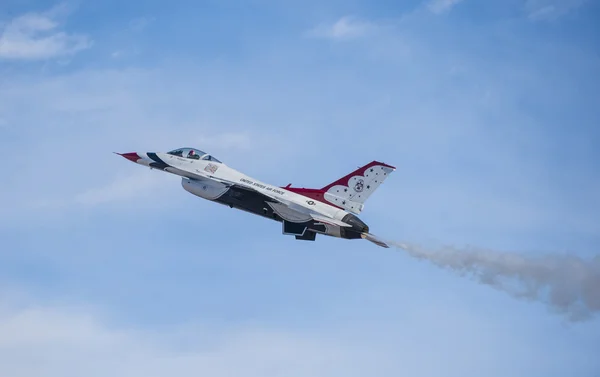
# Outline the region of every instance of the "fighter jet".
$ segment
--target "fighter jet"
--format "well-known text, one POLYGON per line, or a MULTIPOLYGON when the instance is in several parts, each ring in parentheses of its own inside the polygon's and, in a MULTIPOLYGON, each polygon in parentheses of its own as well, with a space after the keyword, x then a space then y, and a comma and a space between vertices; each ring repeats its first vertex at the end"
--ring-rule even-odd
POLYGON ((282 222, 282 234, 295 236, 295 239, 314 241, 319 234, 346 239, 365 239, 383 247, 390 247, 386 243, 370 233, 367 225, 356 216, 363 210, 365 202, 370 196, 396 168, 383 162, 373 161, 320 189, 294 187, 290 184, 284 187, 267 184, 233 169, 210 154, 194 148, 179 148, 166 153, 152 152, 116 153, 127 159, 138 164, 180 176, 182 185, 185 190, 199 197, 270 219, 282 222))

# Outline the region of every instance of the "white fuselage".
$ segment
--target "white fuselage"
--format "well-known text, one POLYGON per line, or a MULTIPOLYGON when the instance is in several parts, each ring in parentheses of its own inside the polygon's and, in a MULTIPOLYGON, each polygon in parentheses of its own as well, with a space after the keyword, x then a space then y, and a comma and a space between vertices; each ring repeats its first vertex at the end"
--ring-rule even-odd
MULTIPOLYGON (((288 209, 288 216, 293 216, 290 211, 305 213, 314 213, 333 220, 341 221, 349 212, 328 204, 290 191, 283 188, 265 183, 242 173, 221 162, 205 160, 196 160, 177 156, 165 153, 154 153, 158 158, 170 166, 160 168, 165 171, 193 180, 200 181, 194 186, 202 186, 204 193, 188 191, 209 200, 214 200, 227 190, 228 185, 233 184, 251 189, 286 205, 288 209)), ((138 163, 151 167, 155 161, 145 153, 138 153, 141 158, 138 163)), ((285 208, 279 208, 279 212, 285 215, 285 208)), ((187 183, 183 181, 184 188, 187 183)))
POLYGON ((199 197, 280 222, 283 234, 292 235, 299 240, 315 241, 316 233, 346 239, 366 239, 383 247, 390 247, 385 242, 371 234, 367 225, 355 215, 361 212, 367 199, 396 167, 375 160, 320 189, 295 188, 288 184, 285 188, 265 183, 231 168, 209 154, 193 148, 180 148, 166 153, 142 152, 116 153, 131 161, 155 169, 165 171, 181 177, 181 184, 185 190, 199 197))

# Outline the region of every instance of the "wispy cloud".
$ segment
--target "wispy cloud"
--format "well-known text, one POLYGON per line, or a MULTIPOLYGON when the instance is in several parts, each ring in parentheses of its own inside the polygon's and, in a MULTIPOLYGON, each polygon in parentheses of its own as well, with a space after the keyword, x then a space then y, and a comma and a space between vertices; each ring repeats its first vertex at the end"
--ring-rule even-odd
POLYGON ((551 21, 559 18, 563 16, 585 4, 588 0, 527 0, 525 4, 525 8, 529 18, 534 21, 551 21))
POLYGON ((463 0, 434 0, 428 3, 428 7, 430 11, 436 14, 440 14, 444 13, 448 11, 463 0))
POLYGON ((317 26, 324 7, 296 9, 285 6, 239 12, 193 4, 184 12, 168 12, 169 4, 148 4, 143 11, 160 16, 161 30, 129 31, 130 15, 88 11, 96 42, 105 48, 89 66, 87 61, 38 74, 27 65, 4 64, 14 71, 0 79, 0 114, 7 126, 0 129, 0 154, 7 156, 0 185, 0 375, 38 376, 93 375, 129 376, 206 375, 349 376, 415 374, 422 376, 593 375, 600 363, 594 355, 598 322, 580 323, 577 328, 563 328, 541 305, 524 303, 394 252, 382 252, 374 245, 322 237, 309 246, 282 235, 278 224, 196 198, 182 189, 179 178, 136 165, 110 152, 157 151, 188 145, 210 152, 236 169, 272 184, 318 187, 375 158, 399 166, 397 174, 371 201, 363 219, 382 237, 394 235, 416 243, 477 244, 500 250, 566 250, 585 254, 599 235, 597 105, 598 67, 593 64, 596 51, 589 40, 571 43, 580 33, 565 30, 565 38, 555 39, 556 30, 529 29, 523 1, 511 9, 522 17, 495 19, 488 4, 490 20, 474 23, 452 15, 472 4, 466 1, 440 16, 426 7, 433 0, 421 0, 419 9, 392 25, 376 17, 386 11, 372 2, 351 3, 364 12, 347 18, 348 4, 326 6, 335 16, 313 31, 314 39, 298 40, 297 25, 317 26), (35 293, 34 308, 3 310, 5 286, 21 284, 35 293), (152 53, 122 65, 108 58, 110 52, 151 45, 152 53), (99 311, 45 304, 61 300, 108 310, 109 321, 99 311), (182 25, 203 25, 233 32, 207 34, 204 27, 180 33, 182 25), (40 198, 49 209, 31 209, 26 205, 40 198), (511 21, 511 33, 499 33, 498 24, 511 21), (264 10, 284 23, 264 23, 264 10), (116 19, 124 20, 121 34, 112 27, 116 19), (581 54, 571 54, 568 44, 578 44, 581 54), (247 35, 239 41, 240 21, 247 35))
POLYGON ((92 46, 92 41, 87 35, 81 34, 68 33, 61 29, 58 17, 62 8, 54 8, 48 12, 38 13, 30 13, 19 16, 8 22, 0 32, 0 59, 27 60, 40 60, 71 55, 92 46))
MULTIPOLYGON (((273 169, 280 169, 281 161, 294 158, 286 144, 289 140, 280 138, 276 132, 263 133, 259 127, 274 121, 268 119, 263 122, 251 117, 240 117, 237 112, 226 111, 232 107, 247 113, 256 111, 257 98, 262 102, 265 97, 251 96, 256 86, 238 87, 244 100, 237 105, 230 89, 219 89, 224 81, 220 78, 213 83, 204 79, 201 86, 182 79, 171 70, 111 70, 107 71, 83 71, 75 74, 52 76, 37 80, 24 76, 13 75, 0 85, 0 115, 3 119, 0 129, 13 135, 30 134, 27 144, 41 153, 69 163, 67 168, 37 170, 35 160, 18 160, 5 173, 5 180, 0 180, 0 206, 6 216, 0 216, 0 223, 15 225, 30 212, 54 217, 67 210, 107 209, 119 211, 144 208, 154 208, 171 205, 175 201, 187 198, 175 176, 138 166, 110 152, 163 151, 185 146, 196 147, 214 155, 224 162, 240 169, 250 155, 254 164, 246 165, 247 170, 258 170, 262 179, 273 169), (167 75, 172 85, 177 85, 178 98, 163 95, 161 87, 165 85, 167 75), (36 192, 33 186, 24 183, 29 179, 46 182, 44 192, 36 192), (158 192, 178 192, 171 199, 163 201, 152 200, 158 192), (25 111, 31 102, 36 103, 37 112, 25 111), (58 136, 53 130, 60 130, 70 137, 58 136), (206 114, 204 108, 223 109, 206 114)), ((10 157, 20 153, 20 147, 9 140, 8 133, 6 138, 0 137, 3 153, 10 157)))
MULTIPOLYGON (((136 169, 133 174, 123 177, 118 178, 111 182, 102 186, 88 189, 78 194, 74 198, 73 203, 62 202, 66 204, 76 204, 86 206, 94 206, 103 204, 128 200, 146 193, 158 190, 162 188, 173 187, 166 185, 173 184, 168 180, 174 178, 168 174, 161 174, 157 171, 150 171, 146 169, 141 171, 136 169)), ((216 134, 210 137, 201 137, 190 140, 190 146, 199 145, 218 145, 222 149, 234 148, 242 151, 246 150, 252 146, 251 137, 245 133, 233 133, 216 134)), ((143 169, 142 165, 137 168, 143 169)), ((213 153, 208 150, 207 153, 213 153)))
POLYGON ((129 199, 134 197, 142 191, 152 190, 163 182, 162 177, 158 174, 148 174, 148 170, 142 173, 133 174, 124 178, 120 178, 104 186, 96 188, 89 189, 75 196, 74 202, 81 205, 90 206, 129 199))
POLYGON ((374 31, 378 27, 374 23, 351 16, 344 16, 332 24, 330 23, 323 23, 312 29, 307 32, 307 35, 311 37, 322 38, 337 40, 351 39, 364 36, 374 31))
POLYGON ((14 308, 0 306, 0 375, 36 376, 42 374, 46 376, 105 374, 116 376, 148 375, 163 376, 175 374, 185 376, 198 375, 225 376, 238 375, 267 377, 284 375, 299 376, 364 376, 364 369, 374 368, 378 363, 378 359, 389 359, 391 355, 365 350, 358 352, 358 347, 317 335, 257 327, 234 328, 224 331, 201 324, 182 325, 160 331, 145 331, 109 326, 85 309, 60 306, 56 307, 45 306, 14 308), (349 360, 357 360, 361 359, 358 366, 349 360))
MULTIPOLYGON (((522 320, 497 318, 499 325, 492 326, 487 322, 490 316, 487 312, 476 315, 475 310, 461 310, 452 305, 458 300, 453 294, 443 298, 415 298, 410 305, 389 304, 384 307, 396 314, 398 318, 373 322, 361 320, 349 321, 346 316, 340 322, 338 313, 333 324, 317 320, 323 327, 297 327, 288 323, 266 324, 260 320, 237 323, 210 320, 199 315, 193 320, 172 322, 150 328, 121 319, 116 320, 113 312, 106 313, 104 307, 93 305, 53 304, 37 300, 32 306, 25 297, 20 297, 17 305, 3 291, 0 295, 0 375, 30 377, 43 375, 48 377, 78 375, 147 376, 194 376, 198 375, 223 376, 328 376, 361 377, 376 369, 381 376, 396 376, 400 370, 426 377, 475 375, 479 371, 489 369, 490 355, 500 354, 511 362, 486 375, 501 376, 523 373, 532 376, 545 376, 555 370, 557 363, 572 365, 573 375, 594 375, 583 372, 593 368, 591 352, 557 352, 542 341, 557 338, 547 334, 547 325, 539 332, 526 327, 522 320), (553 363, 540 362, 549 351, 556 355, 553 363), (493 330, 494 342, 486 341, 493 330)), ((382 290, 388 294, 397 290, 382 290)))

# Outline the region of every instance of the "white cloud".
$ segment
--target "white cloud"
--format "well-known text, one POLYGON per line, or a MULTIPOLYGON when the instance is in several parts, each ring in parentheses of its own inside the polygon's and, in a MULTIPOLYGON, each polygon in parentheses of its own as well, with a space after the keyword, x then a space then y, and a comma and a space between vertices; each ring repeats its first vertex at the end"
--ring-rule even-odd
MULTIPOLYGON (((122 173, 137 174, 140 167, 110 153, 176 148, 185 144, 211 152, 231 166, 271 183, 320 185, 348 167, 347 157, 331 151, 330 139, 343 143, 355 142, 348 136, 370 124, 361 152, 351 158, 358 164, 365 155, 400 164, 411 180, 395 179, 369 205, 369 213, 387 195, 401 197, 403 208, 411 205, 414 226, 435 233, 452 223, 455 228, 470 229, 483 226, 505 236, 529 223, 528 231, 563 228, 564 219, 584 224, 586 229, 599 229, 593 214, 598 205, 577 206, 578 198, 565 192, 556 174, 544 181, 539 176, 552 173, 542 147, 547 136, 530 121, 530 116, 513 104, 513 98, 536 98, 542 104, 546 92, 567 99, 568 91, 542 90, 552 85, 565 86, 559 75, 547 80, 544 69, 514 54, 502 61, 469 60, 470 52, 461 44, 454 46, 413 38, 431 16, 420 12, 403 21, 402 29, 417 31, 375 38, 355 55, 343 70, 330 71, 327 65, 289 77, 289 69, 299 69, 305 61, 291 59, 301 52, 308 59, 315 60, 315 50, 291 52, 281 45, 275 53, 288 64, 270 66, 260 59, 237 70, 226 64, 223 69, 203 63, 192 68, 183 63, 154 70, 85 71, 34 81, 34 77, 9 77, 0 89, 0 113, 28 144, 29 148, 63 163, 51 169, 39 169, 33 160, 20 158, 5 171, 6 203, 18 217, 24 216, 10 195, 25 203, 32 197, 73 199, 76 194, 80 203, 122 203, 135 192, 124 183, 114 180, 122 173), (244 138, 215 137, 239 129, 251 131, 254 148, 239 151, 244 138), (495 124, 515 124, 515 136, 496 138, 485 133, 495 124), (399 58, 389 42, 406 41, 413 52, 408 58, 399 58), (475 174, 458 162, 476 154, 482 171, 475 174), (454 73, 459 80, 450 80, 443 72, 461 62, 462 73, 454 73), (369 79, 359 73, 371 67, 386 79, 369 79), (373 59, 358 67, 373 50, 389 52, 382 58, 373 59), (503 194, 508 190, 519 191, 526 186, 533 193, 503 194), (393 145, 394 134, 405 144, 400 149, 393 145), (274 134, 301 131, 272 141, 274 134), (380 132, 392 134, 383 139, 370 136, 380 132), (430 186, 440 188, 432 195, 424 195, 430 186), (429 163, 438 169, 422 174, 429 163), (44 182, 40 191, 31 182, 44 182), (88 155, 85 159, 70 159, 75 155, 88 155), (482 104, 485 92, 493 96, 482 104), (29 111, 32 102, 36 103, 36 112, 29 111), (386 97, 386 105, 374 105, 386 97), (441 171, 454 171, 448 178, 441 171), (491 114, 498 118, 488 125, 491 114), (251 68, 260 62, 262 69, 251 68), (514 80, 523 75, 527 80, 514 80)), ((20 153, 21 143, 7 143, 3 152, 20 153)), ((167 185, 181 191, 178 181, 169 181, 167 185)), ((554 66, 571 67, 558 59, 554 66)), ((580 187, 590 187, 582 177, 580 187)), ((347 26, 361 22, 345 20, 347 26)), ((54 206, 56 201, 46 200, 46 205, 54 206)), ((591 192, 580 197, 593 198, 591 192)), ((396 219, 403 221, 401 210, 396 219)))
MULTIPOLYGON (((111 152, 164 151, 185 146, 198 148, 214 155, 225 163, 244 170, 236 161, 246 161, 250 155, 254 164, 247 164, 245 170, 260 169, 263 173, 287 158, 285 140, 279 140, 278 131, 262 132, 258 121, 241 115, 255 111, 257 101, 262 101, 264 97, 251 95, 254 86, 243 89, 243 103, 232 98, 230 90, 220 88, 224 80, 217 78, 213 82, 203 79, 201 84, 191 83, 187 75, 184 80, 168 71, 134 70, 110 71, 85 71, 73 74, 47 77, 37 81, 30 76, 10 76, 0 88, 0 112, 8 130, 20 133, 33 133, 27 140, 28 148, 33 148, 43 155, 52 155, 58 161, 70 161, 58 169, 38 169, 38 162, 28 159, 18 159, 0 182, 0 205, 7 216, 0 216, 0 223, 17 224, 16 219, 25 218, 27 213, 54 215, 65 210, 76 210, 88 207, 140 210, 141 202, 154 209, 187 197, 176 177, 136 165, 111 152), (162 202, 147 199, 161 190, 179 193, 162 202), (178 96, 164 96, 163 88, 170 84, 178 96), (44 190, 40 190, 26 182, 44 182, 44 190), (26 111, 31 102, 36 102, 36 112, 26 111), (207 114, 205 109, 218 109, 207 114), (233 107, 237 108, 235 112, 227 111, 233 107)), ((1 150, 9 159, 22 152, 21 143, 6 143, 1 150)))
POLYGON ((88 36, 81 34, 70 34, 60 29, 60 25, 57 19, 57 8, 44 13, 30 13, 19 16, 8 22, 0 32, 0 59, 31 60, 40 60, 70 55, 91 47, 92 41, 88 36))
MULTIPOLYGON (((162 187, 165 188, 174 183, 171 174, 156 171, 152 171, 140 165, 136 167, 143 170, 136 170, 133 174, 116 179, 112 182, 102 186, 85 190, 74 197, 74 204, 90 206, 122 201, 131 199, 137 196, 143 196, 143 193, 154 192, 162 187)), ((222 149, 234 148, 240 150, 246 150, 252 146, 251 137, 245 133, 230 133, 215 134, 209 137, 200 137, 189 140, 190 146, 199 145, 218 145, 222 149)), ((56 207, 57 203, 68 204, 64 201, 59 201, 41 202, 47 207, 56 207)), ((122 163, 128 163, 124 159, 122 163)), ((213 152, 206 151, 208 154, 213 152)))
POLYGON ((249 327, 226 331, 214 330, 214 326, 191 324, 153 332, 108 326, 85 310, 69 307, 25 307, 20 309, 0 308, 0 375, 5 376, 91 376, 195 376, 199 375, 222 376, 361 376, 370 368, 377 367, 379 357, 373 350, 360 352, 352 346, 322 336, 261 328, 249 327))
MULTIPOLYGON (((120 203, 137 198, 147 198, 149 194, 155 198, 158 192, 163 194, 177 185, 178 180, 170 174, 148 169, 140 165, 136 166, 117 155, 113 157, 124 165, 131 165, 131 169, 126 170, 130 173, 122 173, 111 182, 102 184, 97 187, 89 187, 76 194, 70 199, 62 195, 54 199, 42 198, 30 199, 26 207, 33 210, 60 210, 70 207, 76 206, 93 207, 113 203, 120 203)), ((218 145, 220 150, 235 149, 239 151, 246 151, 253 147, 251 135, 244 133, 238 133, 230 132, 205 137, 187 138, 188 146, 203 145, 218 145)), ((168 138, 164 134, 163 139, 168 138)))
MULTIPOLYGON (((131 325, 107 320, 116 316, 97 307, 65 304, 32 303, 25 295, 18 296, 19 302, 0 291, 0 375, 25 377, 36 376, 54 377, 83 376, 147 377, 170 376, 243 376, 247 377, 294 376, 363 377, 377 371, 377 376, 395 376, 404 373, 427 377, 476 375, 501 376, 521 374, 536 376, 545 375, 563 366, 569 366, 574 374, 582 375, 596 364, 589 348, 582 352, 565 352, 565 348, 547 347, 537 342, 552 337, 547 335, 548 326, 523 319, 497 318, 484 311, 466 310, 456 307, 460 300, 455 296, 422 299, 418 297, 407 306, 388 302, 386 308, 397 314, 398 318, 380 321, 371 318, 349 322, 346 315, 332 323, 319 321, 317 328, 305 327, 295 328, 290 325, 267 326, 258 322, 236 324, 199 318, 189 322, 178 322, 147 327, 141 324, 131 325), (554 356, 548 362, 548 352, 554 356), (492 372, 488 365, 496 365, 492 372)), ((398 291, 384 288, 377 293, 387 295, 398 291)))
MULTIPOLYGON (((511 87, 510 99, 536 98, 549 87, 545 84, 530 93, 501 73, 522 68, 502 61, 465 67, 473 76, 459 78, 466 83, 491 87, 497 112, 490 112, 478 104, 480 92, 450 82, 442 73, 449 65, 448 52, 472 57, 462 44, 450 45, 424 40, 415 43, 415 52, 408 64, 378 60, 378 64, 360 65, 367 49, 357 51, 344 69, 335 72, 315 58, 324 56, 284 45, 273 46, 280 64, 265 65, 261 58, 239 65, 224 64, 223 73, 203 67, 190 71, 181 63, 169 72, 88 72, 32 83, 35 77, 9 77, 0 89, 0 108, 11 127, 19 130, 18 139, 0 138, 5 151, 14 153, 3 175, 7 193, 0 199, 13 202, 11 194, 26 198, 81 193, 78 200, 89 203, 119 202, 135 193, 128 178, 115 179, 115 169, 134 174, 141 168, 111 153, 189 144, 214 153, 227 162, 237 158, 243 171, 255 169, 261 179, 275 169, 276 180, 294 179, 294 184, 316 184, 371 156, 399 165, 398 174, 370 205, 382 202, 386 212, 367 214, 378 233, 385 236, 385 226, 415 240, 413 230, 443 238, 463 229, 471 237, 480 237, 474 227, 483 224, 495 231, 485 245, 494 244, 502 235, 518 241, 519 233, 503 224, 514 216, 521 222, 531 221, 528 208, 558 222, 597 212, 597 204, 582 212, 573 204, 573 194, 585 199, 598 197, 583 178, 571 183, 584 189, 571 194, 561 191, 559 179, 538 179, 554 161, 546 158, 536 165, 527 157, 544 158, 538 144, 553 144, 553 140, 513 132, 527 127, 520 113, 515 114, 496 90, 511 87), (235 129, 249 129, 259 137, 253 151, 218 153, 198 137, 235 129), (292 134, 275 144, 266 139, 278 131, 292 134), (319 62, 319 69, 311 70, 298 54, 319 62), (533 189, 534 194, 514 195, 513 187, 533 189), (246 69, 258 60, 264 70, 246 69), (47 156, 44 165, 31 155, 47 156), (555 203, 564 203, 566 211, 556 210, 555 203), (300 126, 304 127, 299 138, 292 132, 300 126), (525 211, 515 204, 530 202, 525 211), (498 180, 490 179, 489 169, 498 180), (482 71, 491 76, 476 76, 482 71)), ((352 342, 320 332, 277 331, 256 327, 221 336, 205 332, 202 325, 158 333, 110 326, 95 315, 69 308, 8 309, 0 318, 0 375, 14 376, 175 375, 309 375, 348 376, 416 374, 421 376, 512 375, 546 376, 565 368, 573 375, 582 375, 583 363, 598 365, 585 341, 553 327, 553 321, 527 305, 514 307, 485 290, 441 283, 446 289, 436 296, 437 271, 409 266, 433 278, 413 281, 417 294, 406 294, 399 288, 410 284, 390 284, 392 277, 405 276, 399 263, 398 270, 388 272, 369 266, 385 279, 365 288, 384 301, 366 301, 351 288, 337 295, 333 304, 298 282, 303 295, 320 298, 270 310, 268 320, 282 321, 302 317, 324 328, 346 325, 345 334, 365 333, 362 321, 378 321, 367 342, 352 342), (479 310, 479 316, 457 315, 452 298, 465 298, 457 304, 471 313, 479 310), (338 314, 334 320, 321 315, 328 305, 338 314), (385 324, 386 320, 399 326, 395 331, 385 324), (559 346, 547 340, 561 339, 559 346), (345 299, 353 302, 339 305, 345 299)), ((25 239, 36 231, 38 216, 26 216, 26 229, 8 240, 13 253, 3 263, 17 278, 55 293, 95 298, 88 290, 67 293, 73 285, 61 263, 59 268, 37 258, 47 268, 27 277, 17 271, 28 264, 38 250, 25 239)), ((66 226, 63 231, 41 236, 48 254, 56 254, 64 239, 78 247, 68 252, 86 254, 73 238, 74 227, 66 226)), ((134 319, 139 323, 149 320, 147 313, 166 304, 170 321, 180 309, 153 299, 134 319)), ((99 219, 106 230, 79 234, 91 245, 115 233, 105 219, 99 219)), ((255 311, 226 308, 216 314, 237 320, 244 314, 256 320, 255 311)), ((355 244, 344 246, 337 240, 322 240, 321 247, 351 253, 355 244)), ((114 298, 112 287, 119 286, 121 296, 128 297, 127 285, 110 275, 114 283, 100 295, 114 298)), ((75 280, 83 286, 96 283, 80 278, 92 273, 88 259, 75 280)), ((560 225, 538 227, 553 241, 560 237, 560 225)), ((222 137, 211 140, 223 142, 222 146, 244 144, 244 137, 222 137)), ((262 306, 289 288, 283 283, 274 294, 252 302, 262 306)), ((157 270, 150 274, 129 273, 137 282, 147 275, 163 285, 157 270)), ((242 287, 247 277, 236 273, 227 284, 242 287)), ((237 300, 225 291, 215 290, 211 293, 229 303, 237 300)), ((268 259, 279 270, 286 265, 298 267, 286 259, 268 259)), ((4 205, 0 205, 0 221, 15 222, 4 205)), ((418 19, 412 35, 428 35, 419 32, 428 19, 418 19)), ((544 65, 525 67, 533 74, 545 75, 544 65)), ((560 152, 568 156, 574 145, 564 143, 560 152)), ((251 240, 265 253, 265 239, 251 240)), ((172 243, 189 247, 189 240, 171 239, 172 243)), ((173 296, 186 279, 178 275, 173 296)), ((168 186, 181 190, 175 176, 168 186)), ((519 48, 506 61, 518 61, 519 48)), ((215 212, 203 212, 207 219, 223 209, 215 207, 215 212)), ((245 272, 259 277, 252 265, 245 272)), ((144 237, 126 237, 134 244, 144 237)), ((378 42, 378 48, 390 50, 389 45, 378 42)), ((237 289, 240 297, 253 291, 237 289)), ((73 216, 68 221, 80 221, 85 217, 73 216)), ((534 231, 531 238, 547 238, 534 231)), ((186 314, 197 317, 202 311, 186 314)))
POLYGON ((373 23, 357 19, 356 17, 346 16, 341 18, 332 24, 322 24, 309 31, 306 35, 313 37, 337 40, 357 38, 365 35, 375 30, 378 27, 373 23))
POLYGON ((428 7, 430 11, 436 14, 440 14, 448 11, 453 7, 459 3, 463 1, 464 0, 434 0, 428 3, 428 7))
MULTIPOLYGON (((114 202, 118 202, 131 199, 137 196, 141 196, 145 193, 152 192, 156 193, 161 187, 169 187, 173 182, 173 178, 170 174, 157 171, 152 171, 140 165, 136 167, 143 170, 137 170, 132 174, 125 177, 117 178, 112 182, 100 187, 88 189, 75 196, 74 203, 86 206, 92 206, 114 202)), ((227 149, 234 148, 241 151, 249 149, 252 145, 251 137, 246 133, 240 133, 230 132, 228 133, 215 134, 208 137, 198 137, 186 140, 191 146, 200 145, 218 145, 220 149, 227 149)), ((122 163, 128 163, 124 159, 122 163)), ((118 155, 114 158, 121 158, 118 155)), ((208 154, 213 152, 206 151, 208 154)))
POLYGON ((586 0, 527 0, 525 4, 525 8, 529 18, 534 21, 551 21, 559 18, 578 8, 588 1, 586 0))
POLYGON ((74 202, 81 205, 90 206, 112 202, 126 200, 134 197, 142 192, 148 192, 165 183, 163 177, 156 172, 151 172, 145 170, 142 172, 138 172, 124 178, 117 179, 111 183, 101 187, 89 189, 75 196, 74 202))

